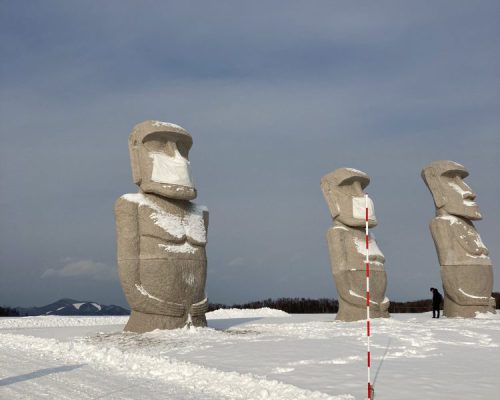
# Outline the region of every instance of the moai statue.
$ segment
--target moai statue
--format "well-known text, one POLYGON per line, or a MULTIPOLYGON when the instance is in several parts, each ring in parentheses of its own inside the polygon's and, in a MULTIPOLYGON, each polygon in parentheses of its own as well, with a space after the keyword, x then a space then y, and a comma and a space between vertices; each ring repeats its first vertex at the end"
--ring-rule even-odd
POLYGON ((476 312, 495 312, 495 299, 491 297, 493 286, 493 276, 492 263, 488 255, 488 251, 471 221, 482 219, 478 206, 475 201, 476 195, 463 180, 469 174, 465 167, 453 161, 440 160, 432 162, 423 169, 421 175, 433 197, 436 209, 436 217, 430 222, 430 229, 435 245, 439 260, 444 291, 444 306, 443 315, 450 317, 474 317, 476 312))
MULTIPOLYGON (((321 182, 321 188, 327 203, 334 222, 332 227, 327 231, 327 241, 329 249, 331 266, 339 298, 339 309, 336 319, 343 321, 352 321, 366 319, 366 241, 365 222, 366 200, 363 190, 370 182, 368 175, 363 172, 350 168, 340 168, 322 177, 321 182)), ((385 260, 384 256, 378 247, 374 238, 370 233, 368 251, 370 266, 370 314, 371 318, 388 317, 389 300, 385 295, 387 280, 384 264, 385 260)), ((368 204, 369 212, 368 219, 370 228, 376 226, 377 222, 374 212, 373 203, 370 198, 368 204)))
POLYGON ((138 193, 122 195, 115 203, 118 271, 124 293, 131 308, 131 315, 124 330, 140 333, 160 329, 172 329, 187 326, 206 326, 205 312, 208 306, 205 290, 207 263, 205 247, 207 242, 208 212, 206 208, 197 206, 191 200, 197 196, 189 170, 188 153, 192 145, 192 138, 186 130, 174 124, 155 121, 145 121, 135 126, 129 137, 129 147, 133 179, 140 189, 138 193))

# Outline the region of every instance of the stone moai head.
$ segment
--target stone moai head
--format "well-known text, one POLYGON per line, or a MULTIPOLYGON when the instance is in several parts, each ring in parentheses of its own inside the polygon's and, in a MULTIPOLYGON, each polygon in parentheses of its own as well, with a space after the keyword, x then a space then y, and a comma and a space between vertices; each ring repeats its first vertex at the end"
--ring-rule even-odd
POLYGON ((190 163, 188 159, 189 151, 193 142, 191 135, 181 127, 174 124, 151 120, 142 122, 135 126, 129 137, 129 149, 134 183, 138 185, 144 193, 150 193, 169 198, 185 200, 191 200, 197 197, 197 193, 190 172, 190 163))
POLYGON ((423 170, 421 174, 424 181, 432 194, 436 209, 438 213, 445 213, 462 217, 471 220, 479 220, 483 218, 475 201, 476 195, 468 185, 464 182, 464 178, 470 175, 464 166, 455 162, 446 160, 440 160, 429 163, 423 170))
MULTIPOLYGON (((366 173, 352 168, 339 168, 332 172, 323 176, 321 180, 321 188, 333 219, 349 226, 356 227, 365 227, 366 202, 364 190, 371 180, 366 173)), ((373 201, 369 197, 368 202, 368 213, 369 227, 373 227, 377 225, 377 220, 374 211, 373 201)))

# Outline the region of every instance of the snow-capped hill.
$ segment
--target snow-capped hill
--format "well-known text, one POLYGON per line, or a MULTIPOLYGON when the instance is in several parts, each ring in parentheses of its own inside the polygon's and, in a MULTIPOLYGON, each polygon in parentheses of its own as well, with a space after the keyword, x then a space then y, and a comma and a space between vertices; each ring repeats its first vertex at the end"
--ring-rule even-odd
POLYGON ((21 315, 33 316, 46 315, 76 315, 80 316, 85 315, 128 315, 130 311, 119 306, 113 305, 103 305, 96 302, 86 301, 82 301, 71 299, 62 299, 48 305, 40 307, 30 307, 26 308, 18 307, 17 310, 21 315))

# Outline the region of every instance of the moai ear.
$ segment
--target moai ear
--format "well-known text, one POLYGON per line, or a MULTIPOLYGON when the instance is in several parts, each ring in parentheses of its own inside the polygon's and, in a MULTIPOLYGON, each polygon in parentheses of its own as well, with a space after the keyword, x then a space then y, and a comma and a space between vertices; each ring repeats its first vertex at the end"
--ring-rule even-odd
POLYGON ((134 140, 129 143, 129 149, 131 166, 132 170, 133 180, 135 184, 140 185, 141 183, 141 174, 140 163, 139 148, 135 140, 134 140))
POLYGON ((435 204, 436 208, 442 208, 446 203, 446 198, 443 193, 440 186, 439 178, 434 168, 427 168, 423 170, 421 175, 425 183, 429 189, 433 197, 435 204))
POLYGON ((329 184, 327 180, 322 180, 320 186, 328 206, 333 219, 335 219, 340 213, 339 207, 337 203, 334 198, 332 191, 329 184))

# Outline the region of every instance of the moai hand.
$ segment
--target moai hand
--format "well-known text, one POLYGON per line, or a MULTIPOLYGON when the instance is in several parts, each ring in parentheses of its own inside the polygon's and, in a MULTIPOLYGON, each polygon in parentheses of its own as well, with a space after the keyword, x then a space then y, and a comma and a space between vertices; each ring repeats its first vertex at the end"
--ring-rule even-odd
MULTIPOLYGON (((363 190, 370 182, 369 177, 363 172, 350 168, 340 168, 322 177, 321 182, 321 188, 333 219, 334 223, 327 233, 327 241, 329 249, 331 266, 339 298, 339 310, 336 319, 343 321, 352 321, 366 319, 366 268, 365 259, 366 255, 365 210, 366 199, 363 190)), ((387 281, 384 265, 385 259, 374 239, 370 234, 369 241, 370 281, 370 313, 372 318, 383 317, 389 317, 389 301, 385 296, 387 281)), ((373 202, 369 198, 369 227, 375 227, 377 223, 373 207, 373 202)))
POLYGON ((129 148, 134 182, 140 187, 139 193, 122 195, 115 203, 118 271, 123 290, 131 309, 131 316, 124 330, 141 333, 157 329, 171 329, 183 327, 187 325, 206 326, 205 313, 208 307, 205 291, 207 264, 205 247, 208 225, 208 211, 190 202, 197 194, 192 181, 189 169, 188 152, 192 145, 192 139, 189 133, 177 125, 156 121, 145 121, 135 126, 129 137, 129 148))
POLYGON ((474 317, 476 312, 495 312, 494 300, 491 296, 493 285, 493 271, 488 251, 471 221, 482 219, 478 206, 475 200, 476 196, 472 189, 462 180, 469 175, 464 166, 452 161, 433 161, 422 170, 422 178, 432 194, 436 209, 436 217, 430 222, 430 229, 438 255, 445 297, 443 315, 450 317, 474 317))

